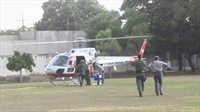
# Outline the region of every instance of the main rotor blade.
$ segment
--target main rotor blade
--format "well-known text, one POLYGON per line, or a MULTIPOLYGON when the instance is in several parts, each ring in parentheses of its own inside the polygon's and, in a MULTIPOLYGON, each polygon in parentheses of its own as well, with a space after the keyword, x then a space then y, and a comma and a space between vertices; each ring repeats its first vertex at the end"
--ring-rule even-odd
POLYGON ((49 44, 64 43, 71 43, 86 42, 98 41, 103 40, 109 40, 122 39, 137 38, 142 38, 153 37, 151 36, 130 36, 126 37, 118 37, 106 38, 92 39, 79 40, 69 41, 58 41, 44 42, 35 42, 23 43, 19 42, 21 43, 15 43, 12 45, 28 45, 43 44, 49 44))
POLYGON ((42 44, 49 44, 62 43, 70 43, 72 41, 54 41, 50 42, 37 42, 23 43, 19 42, 21 43, 15 43, 12 45, 29 45, 42 44))
POLYGON ((94 39, 90 39, 86 41, 89 42, 94 41, 107 40, 112 40, 119 39, 123 39, 136 38, 142 38, 153 37, 151 36, 129 36, 127 37, 120 37, 110 38, 106 38, 94 39))

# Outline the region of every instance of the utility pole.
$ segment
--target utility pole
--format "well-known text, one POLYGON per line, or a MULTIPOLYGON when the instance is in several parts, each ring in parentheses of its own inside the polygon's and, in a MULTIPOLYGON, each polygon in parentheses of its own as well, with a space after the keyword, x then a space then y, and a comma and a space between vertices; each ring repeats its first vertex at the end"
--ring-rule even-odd
POLYGON ((24 32, 24 23, 23 12, 22 14, 22 28, 24 32))
POLYGON ((16 20, 18 21, 22 21, 22 31, 25 31, 24 21, 27 21, 25 20, 24 19, 23 13, 20 15, 22 15, 22 19, 20 20, 16 20))

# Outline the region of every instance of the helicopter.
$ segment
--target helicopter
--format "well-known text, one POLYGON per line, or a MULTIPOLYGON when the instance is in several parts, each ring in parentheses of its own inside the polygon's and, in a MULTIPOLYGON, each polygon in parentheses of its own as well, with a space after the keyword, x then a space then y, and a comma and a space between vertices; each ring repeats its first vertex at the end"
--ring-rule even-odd
MULTIPOLYGON (((84 60, 84 61, 89 67, 89 69, 90 73, 94 74, 94 62, 96 62, 105 68, 108 67, 114 67, 118 65, 127 64, 127 63, 135 61, 137 58, 137 56, 117 56, 119 57, 113 56, 96 56, 101 53, 100 52, 94 48, 72 48, 68 54, 67 52, 55 55, 55 56, 46 67, 45 69, 45 73, 50 76, 51 76, 50 81, 53 85, 57 85, 53 82, 56 78, 60 77, 64 78, 64 80, 63 84, 64 86, 67 77, 69 77, 72 82, 77 85, 79 85, 78 79, 77 79, 73 77, 77 77, 75 72, 76 66, 80 64, 80 60, 84 60)), ((143 57, 145 48, 147 43, 147 39, 144 39, 144 40, 139 53, 143 57)), ((144 60, 146 58, 141 58, 144 60)))
MULTIPOLYGON (((89 72, 93 74, 94 74, 95 70, 94 63, 95 62, 99 64, 103 67, 105 68, 108 67, 114 67, 114 69, 115 69, 117 65, 127 64, 136 60, 137 58, 137 56, 98 56, 100 53, 101 52, 92 47, 87 48, 82 47, 82 44, 80 43, 87 42, 97 41, 104 40, 111 40, 120 39, 139 38, 147 38, 152 36, 130 36, 128 37, 122 37, 110 38, 90 39, 85 39, 81 37, 80 37, 73 41, 60 41, 46 42, 26 43, 22 43, 25 44, 45 44, 64 43, 79 43, 79 48, 73 48, 68 52, 61 53, 57 53, 48 64, 45 69, 45 73, 49 76, 49 80, 54 86, 58 85, 53 82, 59 77, 63 79, 63 85, 65 85, 65 81, 69 78, 74 84, 75 85, 79 85, 78 77, 75 72, 76 68, 76 66, 80 64, 80 60, 84 60, 85 64, 87 64, 89 68, 89 72)), ((147 39, 144 39, 144 40, 139 53, 142 57, 142 60, 146 59, 144 58, 143 57, 145 48, 147 43, 147 39)))

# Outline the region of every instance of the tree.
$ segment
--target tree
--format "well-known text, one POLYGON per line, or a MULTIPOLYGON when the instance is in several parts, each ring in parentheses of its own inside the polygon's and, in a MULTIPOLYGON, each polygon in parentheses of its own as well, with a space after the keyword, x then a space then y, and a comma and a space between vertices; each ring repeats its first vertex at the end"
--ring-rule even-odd
MULTIPOLYGON (((122 30, 123 30, 124 35, 129 36, 139 36, 146 35, 150 34, 148 21, 147 18, 146 13, 140 12, 137 10, 133 8, 127 8, 124 14, 124 16, 127 21, 122 30)), ((138 54, 141 46, 142 41, 143 43, 143 39, 127 39, 126 44, 126 48, 134 48, 134 49, 138 54)))
POLYGON ((78 9, 80 9, 80 13, 82 14, 81 17, 82 23, 79 24, 81 24, 80 26, 81 28, 79 29, 84 30, 87 26, 88 22, 93 18, 99 14, 104 12, 105 11, 107 10, 103 7, 105 6, 100 5, 97 0, 77 0, 77 4, 76 2, 78 9))
POLYGON ((46 2, 44 2, 42 7, 44 11, 44 12, 43 16, 41 20, 35 23, 36 30, 82 30, 86 28, 87 22, 98 14, 104 11, 104 10, 103 6, 99 5, 97 1, 98 0, 50 0, 46 2))
MULTIPOLYGON (((120 53, 121 49, 121 48, 117 40, 106 40, 102 41, 99 41, 99 44, 95 47, 101 51, 101 55, 105 56, 106 55, 115 55, 120 53)), ((106 31, 101 30, 95 37, 96 39, 103 38, 111 38, 112 36, 111 30, 109 29, 104 30, 106 31)))
POLYGON ((139 10, 143 12, 146 10, 146 6, 148 5, 150 0, 124 0, 123 4, 121 6, 120 10, 124 11, 128 9, 126 8, 134 8, 139 10))
POLYGON ((185 57, 188 61, 191 68, 194 73, 195 70, 194 65, 191 60, 193 55, 197 53, 200 45, 199 41, 200 35, 199 31, 200 27, 199 23, 198 23, 200 19, 199 14, 196 12, 199 12, 199 4, 200 2, 196 0, 190 0, 192 1, 186 0, 174 0, 173 2, 166 0, 159 0, 155 2, 154 1, 149 12, 150 24, 151 32, 158 37, 152 39, 154 44, 152 44, 156 50, 157 51, 165 52, 172 51, 177 51, 180 53, 185 55, 185 57))
POLYGON ((14 51, 14 55, 13 56, 8 58, 7 68, 12 71, 16 71, 16 72, 20 71, 20 82, 22 82, 22 69, 25 69, 30 71, 30 72, 34 71, 32 69, 32 67, 35 67, 35 64, 33 59, 31 55, 32 54, 24 53, 21 55, 22 54, 18 51, 14 51))
MULTIPOLYGON (((122 36, 121 25, 121 21, 118 19, 120 16, 119 12, 115 11, 107 11, 103 13, 101 13, 90 20, 89 22, 86 30, 87 38, 91 39, 95 39, 95 37, 101 30, 104 31, 107 29, 110 29, 111 31, 112 37, 117 37, 115 38, 122 36)), ((91 43, 90 42, 89 46, 95 46, 95 42, 91 43)))
POLYGON ((40 21, 35 24, 36 30, 73 30, 77 29, 76 23, 79 18, 80 18, 79 15, 80 15, 78 10, 74 2, 74 0, 50 0, 44 3, 43 4, 42 8, 44 11, 43 17, 40 21))
POLYGON ((7 29, 9 30, 2 30, 0 31, 0 35, 15 35, 19 34, 19 31, 17 30, 7 29))

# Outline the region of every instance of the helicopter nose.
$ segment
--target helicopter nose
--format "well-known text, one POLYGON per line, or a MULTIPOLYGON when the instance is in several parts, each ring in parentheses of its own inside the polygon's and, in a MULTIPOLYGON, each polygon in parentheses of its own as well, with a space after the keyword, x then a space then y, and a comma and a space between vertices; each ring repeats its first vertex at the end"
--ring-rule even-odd
POLYGON ((51 66, 53 67, 48 67, 45 69, 45 73, 48 74, 63 74, 64 73, 66 68, 62 67, 57 67, 53 66, 55 67, 51 66))

